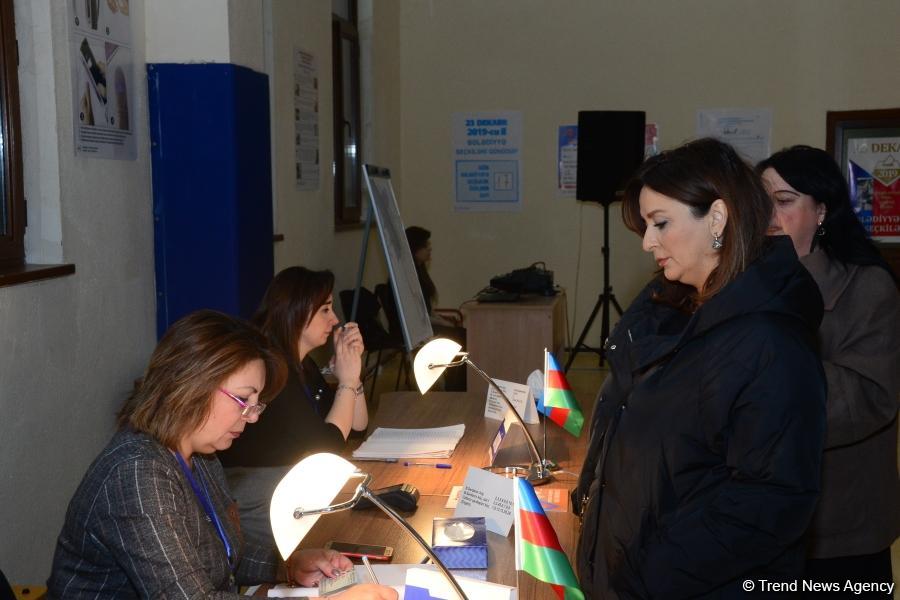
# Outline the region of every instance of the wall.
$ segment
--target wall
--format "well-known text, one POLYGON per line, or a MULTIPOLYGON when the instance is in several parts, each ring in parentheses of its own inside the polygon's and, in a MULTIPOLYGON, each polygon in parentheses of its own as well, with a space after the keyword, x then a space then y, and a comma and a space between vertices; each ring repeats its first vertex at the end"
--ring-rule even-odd
MULTIPOLYGON (((58 220, 57 252, 63 260, 77 265, 73 276, 0 289, 0 337, 5 348, 0 373, 0 566, 12 581, 40 583, 47 578, 56 538, 62 525, 67 502, 92 458, 109 439, 116 409, 143 368, 154 341, 154 293, 147 109, 144 70, 144 2, 131 0, 135 80, 141 83, 133 107, 138 153, 135 162, 75 157, 66 3, 49 0, 16 0, 17 34, 25 77, 20 96, 29 116, 24 123, 25 157, 41 157, 26 164, 29 199, 46 211, 48 223, 58 220)), ((34 260, 36 244, 28 240, 29 260, 34 260)), ((39 228, 29 229, 26 236, 44 236, 39 228)))
MULTIPOLYGON (((697 0, 679 2, 566 0, 551 3, 541 0, 436 0, 400 4, 400 75, 402 186, 398 189, 405 221, 433 230, 432 275, 440 291, 442 306, 458 305, 487 283, 490 276, 542 260, 555 272, 556 282, 568 288, 570 325, 578 335, 602 287, 602 209, 556 196, 556 127, 577 122, 577 110, 646 110, 648 121, 660 124, 662 147, 674 147, 694 134, 695 109, 713 107, 771 107, 775 113, 772 149, 799 142, 825 146, 825 111, 894 107, 900 97, 900 80, 891 76, 900 57, 900 40, 895 30, 900 17, 900 3, 890 0, 865 0, 861 2, 697 0), (521 110, 524 118, 521 213, 454 214, 451 150, 451 116, 456 111, 521 110)), ((622 226, 617 203, 611 209, 611 284, 624 308, 650 276, 655 265, 640 249, 639 240, 622 226)), ((599 343, 599 324, 592 332, 593 343, 599 343)))

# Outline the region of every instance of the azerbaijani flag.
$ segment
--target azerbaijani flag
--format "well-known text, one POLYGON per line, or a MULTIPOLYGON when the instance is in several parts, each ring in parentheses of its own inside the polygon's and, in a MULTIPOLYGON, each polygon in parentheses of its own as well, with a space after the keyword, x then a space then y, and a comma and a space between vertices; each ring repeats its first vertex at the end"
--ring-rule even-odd
POLYGON ((567 381, 554 356, 545 349, 545 371, 543 397, 538 409, 554 422, 576 437, 580 436, 584 421, 584 416, 567 381))
POLYGON ((578 583, 567 557, 560 546, 557 536, 548 518, 544 512, 531 484, 524 478, 515 478, 515 551, 516 569, 525 571, 537 579, 549 583, 560 600, 584 600, 584 595, 578 587, 578 583))

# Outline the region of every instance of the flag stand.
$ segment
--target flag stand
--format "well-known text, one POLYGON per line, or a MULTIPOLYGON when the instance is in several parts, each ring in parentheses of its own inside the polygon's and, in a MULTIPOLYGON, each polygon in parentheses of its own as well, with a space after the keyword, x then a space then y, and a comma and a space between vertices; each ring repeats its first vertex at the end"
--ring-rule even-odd
POLYGON ((543 438, 542 442, 543 448, 542 457, 542 463, 545 469, 549 471, 560 471, 560 465, 547 457, 547 429, 546 422, 547 418, 542 412, 538 412, 542 428, 543 438))

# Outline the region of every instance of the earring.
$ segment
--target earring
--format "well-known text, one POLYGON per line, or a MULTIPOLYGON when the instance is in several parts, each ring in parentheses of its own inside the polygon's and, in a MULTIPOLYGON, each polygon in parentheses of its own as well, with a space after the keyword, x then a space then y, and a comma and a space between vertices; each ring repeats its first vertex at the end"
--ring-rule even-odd
POLYGON ((714 250, 718 250, 722 249, 724 244, 723 243, 720 239, 720 234, 718 233, 714 233, 714 239, 712 243, 712 247, 714 250))
POLYGON ((825 229, 822 224, 824 222, 820 221, 817 224, 816 236, 821 237, 825 235, 825 229))

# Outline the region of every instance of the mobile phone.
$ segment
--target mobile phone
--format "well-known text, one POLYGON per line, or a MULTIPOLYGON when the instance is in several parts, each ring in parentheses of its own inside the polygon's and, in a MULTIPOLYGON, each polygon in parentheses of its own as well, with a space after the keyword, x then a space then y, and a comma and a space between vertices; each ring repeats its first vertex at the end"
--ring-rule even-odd
POLYGON ((379 560, 386 561, 390 560, 393 554, 393 548, 389 546, 377 545, 370 545, 336 541, 331 541, 325 544, 325 548, 334 550, 349 557, 360 557, 365 556, 371 560, 379 560))

